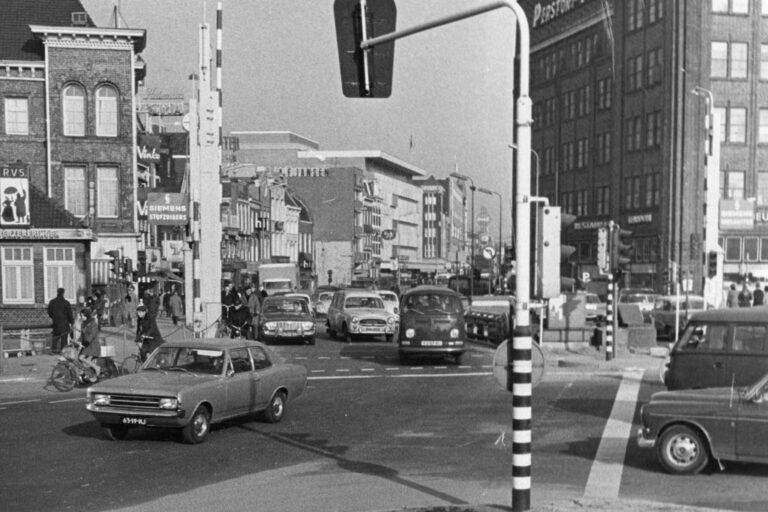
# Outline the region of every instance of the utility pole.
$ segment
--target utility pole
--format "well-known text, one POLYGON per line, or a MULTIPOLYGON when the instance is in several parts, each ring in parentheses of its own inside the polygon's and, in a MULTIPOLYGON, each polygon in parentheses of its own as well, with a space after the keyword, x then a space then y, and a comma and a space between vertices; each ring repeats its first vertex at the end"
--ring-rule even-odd
POLYGON ((189 179, 191 222, 191 251, 185 252, 185 285, 187 324, 194 332, 196 337, 212 337, 216 329, 216 322, 221 313, 221 243, 222 231, 220 215, 222 196, 220 178, 220 90, 212 90, 212 74, 209 24, 202 23, 200 27, 198 78, 195 97, 190 100, 190 160, 189 179))

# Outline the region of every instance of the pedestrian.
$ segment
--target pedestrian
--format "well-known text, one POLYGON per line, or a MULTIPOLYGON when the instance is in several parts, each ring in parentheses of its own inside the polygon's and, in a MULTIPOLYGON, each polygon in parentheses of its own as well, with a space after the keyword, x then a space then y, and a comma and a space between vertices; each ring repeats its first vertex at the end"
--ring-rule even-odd
POLYGON ((739 305, 738 299, 739 295, 735 283, 731 283, 729 289, 727 296, 727 308, 737 308, 739 305))
POLYGON ((139 354, 142 361, 146 360, 147 356, 156 348, 161 345, 164 341, 154 318, 150 316, 148 308, 143 305, 137 306, 137 323, 136 342, 139 346, 139 354))
POLYGON ((234 288, 234 284, 230 282, 226 282, 222 291, 221 297, 222 311, 222 318, 223 318, 228 320, 232 312, 232 308, 236 308, 242 304, 239 294, 234 288))
POLYGON ((258 331, 258 323, 261 307, 260 295, 257 291, 256 285, 252 283, 246 291, 248 308, 251 316, 251 339, 256 339, 258 331))
POLYGON ((138 298, 136 294, 134 285, 130 284, 123 302, 124 305, 123 316, 124 314, 123 323, 128 325, 129 327, 133 327, 134 323, 134 318, 136 315, 136 309, 138 305, 138 298))
POLYGON ((739 307, 750 307, 752 300, 752 294, 748 287, 746 280, 743 284, 742 289, 738 296, 738 301, 739 307))
POLYGON ((754 291, 753 294, 753 300, 752 305, 755 306, 760 306, 764 305, 764 293, 762 289, 758 286, 756 286, 754 291))
POLYGON ((167 310, 171 316, 173 325, 178 325, 179 318, 183 316, 183 304, 181 298, 176 290, 174 289, 171 294, 168 300, 168 308, 167 310))
POLYGON ((147 289, 144 294, 142 300, 143 300, 143 304, 146 308, 146 315, 150 317, 154 320, 156 320, 159 312, 160 306, 160 302, 158 297, 156 294, 157 283, 153 281, 147 289))
POLYGON ((260 287, 260 294, 262 298, 262 299, 267 297, 268 295, 268 293, 265 288, 263 284, 260 287))
POLYGON ((98 320, 87 307, 80 311, 79 315, 81 320, 81 335, 78 341, 82 347, 82 349, 79 354, 79 359, 84 363, 91 367, 95 372, 91 380, 96 381, 101 371, 100 366, 96 364, 96 358, 100 357, 100 344, 98 340, 98 335, 99 329, 98 324, 98 320))
POLYGON ((69 301, 64 297, 65 288, 58 288, 56 297, 49 302, 47 310, 49 316, 52 320, 52 335, 51 352, 56 354, 60 353, 62 348, 68 344, 71 327, 74 321, 71 305, 69 301))

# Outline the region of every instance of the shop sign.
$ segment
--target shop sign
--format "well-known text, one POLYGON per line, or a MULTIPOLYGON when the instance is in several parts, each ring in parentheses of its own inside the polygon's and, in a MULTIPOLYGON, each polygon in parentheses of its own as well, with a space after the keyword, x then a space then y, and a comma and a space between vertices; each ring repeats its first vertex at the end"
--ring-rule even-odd
POLYGON ((55 230, 49 229, 2 229, 0 232, 0 239, 60 239, 59 233, 55 230))
POLYGON ((144 164, 153 163, 160 163, 160 149, 162 142, 160 136, 141 134, 139 135, 136 149, 139 162, 144 164))
POLYGON ((586 3, 587 0, 552 0, 547 2, 539 2, 534 6, 532 28, 546 24, 571 11, 576 7, 586 3))
POLYGON ((27 164, 12 164, 10 165, 3 165, 0 169, 0 202, 2 206, 0 217, 0 226, 9 226, 30 225, 29 180, 29 172, 27 164))
POLYGON ((755 217, 754 202, 749 200, 720 200, 720 218, 719 222, 721 230, 732 230, 751 229, 754 227, 755 217))
POLYGON ((184 241, 180 240, 165 240, 162 242, 163 248, 163 253, 167 261, 172 262, 178 263, 183 262, 184 241))
POLYGON ((189 222, 188 205, 183 194, 177 193, 147 193, 146 211, 148 220, 150 224, 157 225, 185 225, 189 222))
POLYGON ((635 215, 629 215, 627 218, 627 224, 633 224, 650 223, 653 221, 653 217, 651 213, 635 215))
POLYGON ((578 221, 573 224, 573 229, 578 230, 586 230, 597 229, 608 226, 608 221, 600 220, 598 221, 578 221))

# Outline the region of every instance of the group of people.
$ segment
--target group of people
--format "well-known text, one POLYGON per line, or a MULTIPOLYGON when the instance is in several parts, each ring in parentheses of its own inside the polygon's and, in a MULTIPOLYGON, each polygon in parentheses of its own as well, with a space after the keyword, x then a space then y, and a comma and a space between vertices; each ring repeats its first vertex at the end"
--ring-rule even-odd
POLYGON ((267 291, 262 287, 260 292, 254 283, 252 283, 241 290, 237 290, 232 282, 227 282, 224 287, 221 294, 222 312, 222 317, 228 324, 237 328, 244 334, 246 338, 255 339, 257 335, 258 318, 261 312, 261 300, 267 296, 267 291))
POLYGON ((727 308, 748 307, 761 306, 766 305, 766 296, 768 296, 768 284, 762 290, 759 285, 756 285, 754 291, 749 290, 748 283, 744 282, 739 292, 735 283, 731 283, 727 295, 726 302, 727 308))

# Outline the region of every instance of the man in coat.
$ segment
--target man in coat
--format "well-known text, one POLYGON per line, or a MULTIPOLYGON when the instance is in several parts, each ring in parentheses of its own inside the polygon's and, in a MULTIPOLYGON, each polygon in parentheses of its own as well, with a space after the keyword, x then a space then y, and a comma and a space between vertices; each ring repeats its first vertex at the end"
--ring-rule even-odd
POLYGON ((64 296, 65 288, 58 288, 56 297, 49 302, 47 310, 52 320, 52 330, 53 328, 51 351, 57 354, 67 345, 71 327, 74 322, 74 319, 70 302, 64 296))

